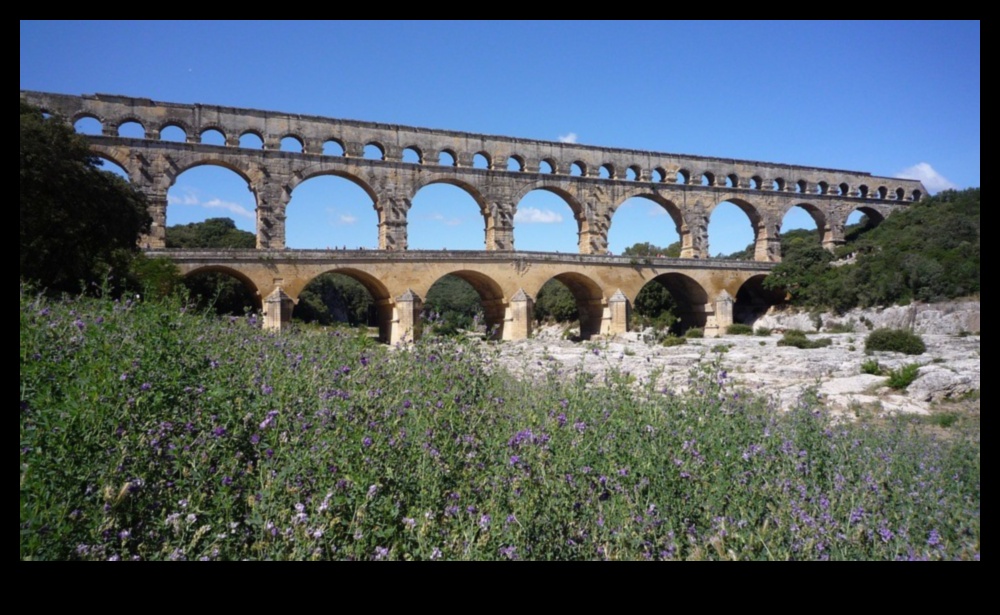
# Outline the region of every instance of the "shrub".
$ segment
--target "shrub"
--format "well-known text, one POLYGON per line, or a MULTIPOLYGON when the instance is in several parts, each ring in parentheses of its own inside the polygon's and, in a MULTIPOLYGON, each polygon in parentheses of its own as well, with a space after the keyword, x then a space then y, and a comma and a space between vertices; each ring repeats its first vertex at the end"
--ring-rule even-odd
POLYGON ((919 355, 926 352, 926 345, 920 337, 907 330, 895 329, 879 329, 871 333, 866 340, 866 352, 897 352, 909 355, 919 355))
POLYGON ((701 328, 691 328, 686 331, 685 337, 689 339, 700 339, 704 338, 704 330, 701 328))
POLYGON ((724 354, 729 352, 732 346, 724 344, 720 345, 712 346, 711 352, 718 354, 724 354))
POLYGON ((754 335, 761 337, 768 337, 772 335, 773 331, 768 328, 759 328, 754 331, 754 335))
POLYGON ((662 345, 665 347, 673 347, 682 346, 687 343, 687 338, 683 337, 679 337, 674 335, 668 335, 662 339, 662 345))
POLYGON ((752 326, 744 324, 739 323, 735 323, 728 326, 727 330, 727 334, 732 335, 753 335, 754 331, 752 326))
POLYGON ((803 331, 796 330, 792 330, 785 333, 782 339, 778 341, 777 346, 784 346, 793 347, 801 349, 815 349, 828 347, 832 344, 832 340, 825 338, 824 339, 810 340, 803 331))
POLYGON ((883 375, 883 370, 879 362, 874 359, 869 359, 862 363, 861 367, 861 371, 863 374, 879 376, 883 375))
POLYGON ((897 390, 904 390, 918 378, 920 366, 919 364, 908 364, 900 368, 889 371, 887 385, 891 388, 897 390))
POLYGON ((837 334, 846 334, 855 332, 855 325, 853 320, 839 323, 828 324, 826 328, 826 332, 837 334))
POLYGON ((926 419, 929 424, 945 429, 949 429, 958 423, 960 417, 957 413, 951 412, 944 413, 932 414, 926 419))

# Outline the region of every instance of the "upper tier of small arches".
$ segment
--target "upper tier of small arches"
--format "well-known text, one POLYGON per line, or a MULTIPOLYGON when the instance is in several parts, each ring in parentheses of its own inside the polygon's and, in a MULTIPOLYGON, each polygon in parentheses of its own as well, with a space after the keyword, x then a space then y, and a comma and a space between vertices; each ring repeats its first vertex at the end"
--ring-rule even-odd
POLYGON ((393 163, 444 166, 516 173, 546 174, 628 181, 690 185, 898 201, 917 201, 924 195, 921 183, 915 180, 875 177, 866 173, 777 164, 607 148, 370 123, 198 105, 181 105, 105 95, 79 97, 22 91, 21 97, 75 124, 87 118, 98 123, 97 133, 105 136, 171 140, 225 147, 285 151, 312 155, 375 159, 393 163))

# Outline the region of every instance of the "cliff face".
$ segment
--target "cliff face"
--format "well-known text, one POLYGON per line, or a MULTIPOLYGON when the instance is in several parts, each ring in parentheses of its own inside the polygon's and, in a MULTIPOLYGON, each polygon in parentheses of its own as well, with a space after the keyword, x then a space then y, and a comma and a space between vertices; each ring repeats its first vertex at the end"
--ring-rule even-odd
POLYGON ((817 315, 806 311, 773 309, 754 323, 755 328, 764 328, 780 330, 799 329, 807 332, 852 329, 860 335, 877 328, 910 329, 921 335, 955 335, 980 332, 980 301, 957 301, 931 304, 914 304, 904 307, 897 306, 881 309, 854 309, 844 315, 824 313, 817 315))

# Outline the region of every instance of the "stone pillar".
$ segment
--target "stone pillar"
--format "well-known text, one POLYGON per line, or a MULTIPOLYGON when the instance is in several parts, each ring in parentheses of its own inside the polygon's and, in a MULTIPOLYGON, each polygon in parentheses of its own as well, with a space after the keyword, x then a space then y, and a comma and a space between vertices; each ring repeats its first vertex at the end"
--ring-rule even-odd
POLYGON ((512 297, 506 310, 503 336, 503 340, 516 340, 529 338, 531 334, 533 315, 533 301, 522 288, 512 297))
POLYGON ((515 205, 508 201, 491 201, 487 212, 485 235, 485 249, 489 251, 514 251, 514 232, 513 221, 515 205))
POLYGON ((602 335, 614 336, 626 334, 629 328, 630 312, 630 305, 628 299, 619 288, 608 300, 608 307, 606 311, 606 316, 601 328, 602 335))
POLYGON ((378 194, 376 205, 379 217, 378 238, 378 247, 381 250, 402 251, 408 249, 408 212, 412 204, 410 195, 397 191, 385 191, 378 194))
POLYGON ((681 258, 704 259, 708 258, 708 218, 700 213, 691 213, 686 216, 687 222, 680 230, 681 241, 682 245, 681 254, 681 258))
POLYGON ((265 249, 280 250, 286 247, 285 223, 286 219, 286 207, 291 195, 285 180, 279 176, 265 175, 251 187, 256 196, 257 204, 256 212, 257 216, 257 249, 265 249))
POLYGON ((139 242, 140 247, 144 249, 153 248, 166 248, 165 236, 166 222, 167 197, 165 193, 157 192, 146 192, 147 204, 147 210, 152 219, 149 233, 140 237, 139 242))
POLYGON ((358 142, 346 142, 343 144, 344 150, 344 157, 364 158, 365 144, 358 142))
POLYGON ((422 300, 409 289, 396 299, 395 304, 394 317, 391 324, 390 344, 397 344, 414 342, 420 338, 422 332, 421 323, 422 300))
POLYGON ((734 301, 731 295, 724 289, 718 296, 715 301, 714 308, 714 316, 710 321, 715 330, 711 332, 712 326, 706 327, 706 334, 710 337, 717 337, 725 333, 730 325, 734 323, 733 315, 734 311, 734 301))
POLYGON ((762 221, 757 225, 756 232, 755 252, 754 261, 771 262, 781 262, 781 254, 780 227, 776 224, 772 224, 766 221, 762 221))
POLYGON ((579 254, 607 255, 608 250, 608 234, 612 213, 611 208, 604 205, 591 203, 585 206, 583 214, 586 218, 586 222, 580 225, 582 229, 579 236, 579 254))
POLYGON ((280 332, 290 326, 294 302, 278 285, 271 294, 267 296, 264 302, 263 327, 266 330, 276 331, 280 332))

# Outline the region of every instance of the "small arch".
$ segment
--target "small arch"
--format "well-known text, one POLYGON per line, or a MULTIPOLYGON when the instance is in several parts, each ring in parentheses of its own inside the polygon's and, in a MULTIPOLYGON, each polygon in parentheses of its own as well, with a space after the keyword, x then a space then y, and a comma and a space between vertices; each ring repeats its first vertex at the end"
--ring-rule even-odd
POLYGON ((492 162, 489 155, 485 152, 479 152, 474 155, 473 160, 473 168, 487 170, 492 169, 492 162))
POLYGON ((845 242, 849 244, 854 242, 870 231, 876 228, 884 221, 884 217, 878 210, 868 207, 858 207, 849 214, 845 222, 845 242))
POLYGON ((482 326, 489 339, 502 339, 506 307, 504 294, 498 283, 488 276, 479 272, 468 270, 458 270, 442 276, 428 290, 424 303, 424 314, 430 318, 435 313, 447 321, 453 317, 451 326, 466 329, 482 326), (457 306, 448 298, 468 293, 469 286, 479 297, 479 313, 474 303, 467 300, 457 306), (448 316, 449 312, 454 313, 454 317, 448 316))
POLYGON ((839 187, 839 195, 844 197, 850 196, 850 188, 849 184, 845 183, 840 183, 838 189, 839 187))
POLYGON ((582 274, 569 272, 556 275, 546 281, 536 294, 536 318, 540 319, 545 316, 553 306, 547 304, 547 300, 552 299, 568 291, 575 304, 575 311, 563 314, 564 319, 578 320, 580 325, 580 339, 585 340, 600 334, 604 309, 603 305, 604 299, 601 287, 590 278, 582 274))
POLYGON ((323 144, 322 154, 326 156, 330 156, 343 157, 345 153, 345 149, 342 143, 336 139, 328 139, 323 144))
POLYGON ((773 180, 772 187, 773 191, 785 191, 786 187, 786 182, 784 178, 777 178, 773 180))
POLYGON ((905 200, 905 191, 902 187, 898 187, 895 192, 895 198, 897 201, 901 201, 905 200))
POLYGON ((677 173, 675 183, 679 184, 686 185, 690 184, 691 180, 691 172, 685 169, 680 169, 677 173))
POLYGON ((240 135, 239 140, 239 147, 243 149, 262 150, 264 146, 264 142, 262 136, 258 133, 254 131, 247 131, 240 135))
POLYGON ((863 184, 858 187, 857 196, 861 198, 868 198, 869 194, 869 187, 863 184))
POLYGON ((205 145, 222 146, 226 146, 226 139, 223 133, 216 129, 210 128, 203 131, 200 136, 200 143, 205 145))
POLYGON ((423 153, 421 149, 415 146, 409 146, 402 151, 402 162, 410 164, 423 164, 423 153))
POLYGON ((750 181, 750 188, 754 190, 762 190, 763 180, 760 176, 753 176, 750 181))
POLYGON ((797 203, 786 210, 780 221, 779 234, 783 257, 786 251, 793 243, 805 240, 822 243, 824 239, 824 231, 827 227, 826 216, 818 207, 810 203, 797 203), (793 231, 799 231, 793 235, 793 231))
POLYGON ((651 175, 651 180, 656 183, 664 183, 666 180, 667 174, 665 169, 661 167, 657 167, 652 170, 651 175))
POLYGON ((671 331, 677 334, 682 334, 690 328, 703 328, 707 323, 707 314, 705 308, 709 301, 708 294, 698 282, 684 274, 670 273, 656 277, 643 286, 633 302, 637 313, 650 319, 664 321, 672 320, 671 331), (669 294, 669 299, 663 298, 657 301, 647 301, 653 291, 658 290, 652 285, 658 285, 669 294), (673 318, 663 319, 663 313, 659 310, 667 310, 673 318))
POLYGON ((188 295, 195 305, 204 309, 213 309, 216 313, 242 316, 250 312, 260 312, 262 308, 262 298, 259 290, 251 279, 240 271, 223 266, 208 266, 198 268, 183 275, 183 283, 188 291, 188 295))
POLYGON ((514 154, 509 157, 507 163, 507 170, 513 172, 524 172, 525 166, 525 162, 524 158, 518 155, 514 154))
POLYGON ((820 195, 824 195, 828 194, 830 189, 830 185, 824 181, 820 181, 817 185, 816 193, 820 195))
POLYGON ((454 151, 446 149, 439 151, 438 159, 438 163, 440 166, 451 167, 457 167, 457 156, 454 151))
POLYGON ((187 133, 182 127, 176 124, 168 124, 163 127, 160 132, 160 141, 177 142, 187 142, 187 133))
POLYGON ((877 198, 883 200, 887 199, 888 193, 888 189, 884 186, 880 186, 877 190, 877 198))
POLYGON ((293 318, 305 322, 315 322, 321 325, 328 325, 340 322, 356 327, 378 327, 378 340, 387 344, 391 339, 391 327, 393 319, 393 307, 389 292, 381 281, 367 273, 350 268, 328 270, 311 279, 300 292, 293 313, 293 318))
POLYGON ((701 186, 714 186, 716 178, 714 173, 710 172, 706 172, 702 174, 701 186))
POLYGON ((614 166, 610 163, 606 163, 600 167, 599 172, 599 177, 603 179, 615 179, 616 175, 616 171, 614 166))
POLYGON ((626 181, 639 181, 641 177, 641 167, 634 165, 626 169, 625 177, 626 181))
POLYGON ((911 197, 912 201, 916 202, 917 201, 921 200, 922 196, 923 196, 921 191, 919 190, 913 190, 911 197))
POLYGON ((730 188, 740 188, 740 178, 736 173, 727 175, 726 180, 726 186, 730 188))
POLYGON ((367 143, 364 148, 363 155, 364 159, 373 160, 385 160, 385 150, 383 146, 376 142, 367 143))
POLYGON ((119 137, 128 138, 145 139, 145 130, 142 124, 137 121, 131 120, 119 124, 117 133, 119 137))
POLYGON ((539 162, 539 167, 538 172, 542 174, 554 174, 554 165, 550 159, 544 159, 539 162))
POLYGON ((280 151, 296 153, 303 153, 304 149, 303 142, 301 138, 295 135, 285 135, 280 142, 280 151))
POLYGON ((786 294, 780 290, 765 289, 763 282, 767 278, 767 274, 760 274, 752 277, 742 284, 736 294, 733 310, 734 322, 751 326, 759 319, 765 315, 772 306, 783 304, 786 294))
POLYGON ((570 176, 578 177, 582 177, 586 175, 586 164, 580 161, 574 161, 570 166, 570 176))
POLYGON ((796 183, 795 188, 796 186, 796 193, 801 194, 807 194, 809 191, 809 185, 807 181, 799 179, 796 183))
POLYGON ((95 152, 95 154, 100 160, 102 170, 115 174, 122 178, 126 181, 131 183, 131 178, 128 172, 122 163, 108 155, 101 152, 95 152))
POLYGON ((88 135, 99 136, 103 134, 103 123, 94 116, 82 116, 74 122, 74 128, 77 133, 88 135))

